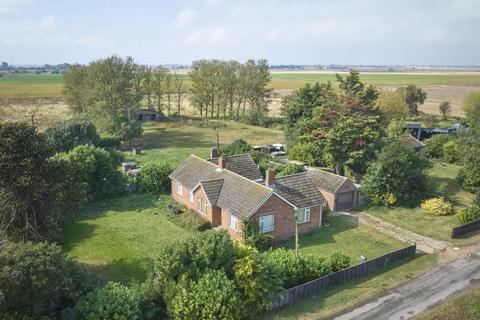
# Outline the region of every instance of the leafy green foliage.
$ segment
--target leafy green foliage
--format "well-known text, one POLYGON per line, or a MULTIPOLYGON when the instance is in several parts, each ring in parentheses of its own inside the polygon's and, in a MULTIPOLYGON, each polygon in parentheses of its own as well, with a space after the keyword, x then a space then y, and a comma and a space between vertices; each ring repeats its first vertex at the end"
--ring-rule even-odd
POLYGON ((173 170, 171 166, 167 163, 155 163, 153 164, 149 164, 143 167, 137 177, 137 182, 141 191, 148 193, 159 194, 166 191, 170 188, 170 181, 169 176, 173 170))
POLYGON ((233 281, 228 279, 224 272, 220 270, 208 270, 199 277, 198 281, 187 280, 185 284, 181 284, 176 286, 175 294, 168 306, 169 313, 176 319, 197 319, 214 320, 218 319, 233 320, 241 319, 243 311, 243 303, 233 281))
POLYGON ((341 90, 335 90, 330 83, 324 84, 308 84, 297 90, 290 96, 284 99, 283 104, 285 118, 284 129, 285 139, 289 148, 289 154, 290 158, 314 164, 326 164, 336 168, 338 174, 342 174, 344 166, 362 170, 369 160, 365 151, 371 144, 375 144, 383 134, 384 126, 382 116, 375 103, 378 97, 377 91, 372 86, 366 86, 360 81, 358 72, 351 71, 347 77, 336 76, 341 90), (303 147, 294 147, 299 144, 303 147))
POLYGON ((336 271, 342 270, 350 265, 350 258, 342 253, 337 252, 328 257, 323 257, 315 255, 301 255, 297 258, 294 251, 281 248, 269 251, 264 254, 268 261, 270 261, 274 266, 282 279, 286 288, 289 288, 307 282, 336 271))
POLYGON ((403 119, 409 115, 409 110, 408 106, 405 102, 402 93, 399 91, 381 91, 379 95, 378 104, 379 108, 383 114, 388 120, 399 119, 403 119))
POLYGON ((399 90, 402 94, 404 98, 404 102, 408 105, 410 115, 417 115, 418 113, 418 106, 422 104, 423 104, 426 99, 427 95, 427 93, 420 88, 416 87, 416 85, 409 85, 407 86, 399 89, 399 90))
POLYGON ((444 101, 440 103, 439 107, 439 111, 441 112, 443 120, 446 120, 451 110, 451 105, 449 101, 444 101))
POLYGON ((463 109, 465 111, 468 125, 476 130, 480 128, 480 92, 471 92, 467 97, 464 102, 463 109))
POLYGON ((76 304, 74 312, 75 318, 79 319, 94 320, 98 319, 102 320, 117 319, 155 319, 159 311, 150 300, 151 297, 145 291, 147 286, 143 285, 133 284, 129 287, 115 282, 109 282, 103 287, 95 290, 84 297, 76 304))
POLYGON ((445 143, 442 148, 443 154, 443 160, 449 163, 455 163, 459 161, 460 159, 460 150, 458 146, 457 142, 456 142, 452 140, 445 143))
POLYGON ((438 216, 442 216, 449 215, 453 214, 453 209, 452 204, 448 202, 441 198, 432 198, 426 200, 422 202, 421 207, 426 213, 431 215, 438 216))
POLYGON ((246 306, 246 312, 250 318, 256 318, 259 313, 266 311, 271 304, 275 296, 282 288, 282 281, 277 273, 275 268, 262 256, 257 253, 253 253, 237 259, 234 266, 234 280, 238 288, 242 293, 242 300, 246 306))
POLYGON ((260 233, 259 227, 256 221, 251 219, 247 219, 242 222, 243 238, 245 244, 254 248, 261 252, 270 249, 273 245, 273 238, 269 235, 260 233))
POLYGON ((92 62, 87 66, 73 65, 64 75, 65 82, 64 93, 69 107, 76 115, 86 115, 94 124, 102 132, 114 135, 124 141, 130 142, 134 137, 138 137, 142 132, 141 125, 135 117, 134 111, 138 104, 134 79, 136 70, 141 67, 137 66, 131 57, 123 58, 116 56, 109 57, 92 62))
POLYGON ((480 206, 476 205, 472 205, 459 209, 456 215, 458 219, 458 220, 461 224, 465 224, 480 219, 480 206))
POLYGON ((362 181, 361 192, 367 195, 374 204, 390 204, 388 200, 392 193, 399 202, 395 204, 408 205, 415 205, 423 198, 426 192, 426 174, 425 170, 429 167, 429 162, 417 153, 407 149, 398 142, 393 142, 383 148, 377 157, 376 161, 372 163, 362 181))
POLYGON ((73 149, 67 153, 59 154, 56 156, 66 161, 72 166, 75 184, 82 186, 87 194, 96 200, 116 196, 122 193, 124 189, 124 178, 118 169, 121 159, 116 153, 110 153, 103 149, 88 145, 82 145, 73 149))
POLYGON ((250 145, 244 140, 240 138, 235 140, 230 144, 224 146, 220 149, 220 153, 225 156, 232 155, 244 154, 253 152, 253 147, 250 145))
MULTIPOLYGON (((184 279, 197 280, 207 269, 222 270, 231 274, 232 267, 234 262, 234 250, 232 241, 226 232, 207 231, 191 237, 187 239, 178 241, 172 245, 166 247, 161 250, 154 264, 154 275, 153 280, 157 290, 168 291, 167 287, 177 283, 184 279)), ((168 296, 170 292, 165 292, 168 296)))
POLYGON ((437 134, 426 140, 425 144, 424 153, 426 157, 430 158, 439 159, 443 158, 443 147, 447 142, 451 141, 451 139, 448 135, 438 134, 437 134))
POLYGON ((288 163, 290 164, 285 165, 281 170, 276 173, 277 178, 278 177, 281 177, 290 175, 303 172, 305 171, 305 168, 304 167, 300 165, 294 164, 288 163))
POLYGON ((54 150, 48 142, 46 136, 25 123, 1 123, 0 128, 0 230, 0 241, 6 238, 12 240, 35 240, 52 239, 58 236, 61 221, 65 221, 77 211, 84 199, 79 188, 71 180, 72 175, 71 168, 67 163, 51 160, 54 150))
POLYGON ((63 309, 72 307, 78 298, 93 288, 94 283, 80 267, 63 255, 59 246, 53 244, 41 243, 34 244, 30 242, 20 243, 7 242, 0 252, 0 319, 3 315, 17 312, 21 315, 36 318, 43 316, 58 316, 63 309))
POLYGON ((196 212, 185 207, 179 204, 175 201, 172 201, 167 205, 175 219, 182 227, 192 229, 192 230, 203 231, 211 229, 211 222, 201 216, 196 212))
POLYGON ((57 152, 67 152, 79 145, 89 144, 97 146, 100 142, 100 138, 96 131, 96 127, 90 122, 86 120, 72 120, 59 123, 47 129, 45 133, 49 141, 54 147, 57 152))

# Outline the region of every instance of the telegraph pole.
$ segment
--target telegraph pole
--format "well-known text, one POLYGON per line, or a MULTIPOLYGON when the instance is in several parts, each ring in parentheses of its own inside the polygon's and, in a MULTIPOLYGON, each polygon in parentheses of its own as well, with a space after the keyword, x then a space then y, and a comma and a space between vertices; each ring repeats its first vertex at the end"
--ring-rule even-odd
POLYGON ((299 244, 298 229, 298 219, 297 221, 298 215, 296 211, 294 215, 295 219, 295 254, 297 259, 298 259, 299 251, 298 253, 299 248, 299 244))

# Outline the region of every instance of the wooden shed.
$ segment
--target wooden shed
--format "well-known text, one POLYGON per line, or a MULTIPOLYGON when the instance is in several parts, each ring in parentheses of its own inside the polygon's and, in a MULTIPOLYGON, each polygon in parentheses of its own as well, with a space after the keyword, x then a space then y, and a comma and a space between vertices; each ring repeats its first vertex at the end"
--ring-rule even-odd
POLYGON ((335 174, 316 168, 308 167, 307 171, 317 187, 327 201, 328 206, 331 211, 344 211, 355 210, 357 207, 357 194, 358 190, 354 183, 345 177, 335 174))

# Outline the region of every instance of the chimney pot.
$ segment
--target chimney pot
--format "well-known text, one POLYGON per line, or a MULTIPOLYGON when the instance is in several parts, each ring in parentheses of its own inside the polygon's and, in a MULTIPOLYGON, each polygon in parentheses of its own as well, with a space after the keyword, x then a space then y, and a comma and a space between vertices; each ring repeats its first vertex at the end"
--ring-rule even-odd
POLYGON ((220 156, 218 159, 218 166, 220 169, 224 169, 225 167, 225 161, 223 156, 220 156))
POLYGON ((266 186, 269 186, 275 183, 275 172, 273 170, 269 169, 267 169, 265 173, 265 182, 266 186))
POLYGON ((215 159, 218 158, 218 149, 216 147, 212 147, 211 149, 211 153, 210 157, 211 159, 215 159))

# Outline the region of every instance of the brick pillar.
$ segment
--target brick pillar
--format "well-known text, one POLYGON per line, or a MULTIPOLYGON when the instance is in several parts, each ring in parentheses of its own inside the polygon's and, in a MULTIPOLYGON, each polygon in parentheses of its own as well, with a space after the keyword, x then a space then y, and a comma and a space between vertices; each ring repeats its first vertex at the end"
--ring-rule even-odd
POLYGON ((222 169, 226 168, 225 167, 225 161, 223 156, 220 156, 218 159, 218 167, 222 169))

